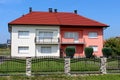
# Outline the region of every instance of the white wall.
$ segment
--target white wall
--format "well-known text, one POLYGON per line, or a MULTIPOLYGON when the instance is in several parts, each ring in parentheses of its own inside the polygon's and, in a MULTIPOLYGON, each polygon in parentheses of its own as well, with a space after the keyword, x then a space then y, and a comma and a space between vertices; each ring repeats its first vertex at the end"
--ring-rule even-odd
MULTIPOLYGON (((35 26, 21 25, 17 26, 19 25, 14 26, 16 25, 12 26, 11 37, 11 45, 12 43, 11 48, 11 56, 14 57, 35 57, 36 55, 36 50, 35 37, 37 33, 36 31, 39 30, 46 30, 44 29, 50 30, 48 29, 53 30, 57 30, 58 32, 57 33, 57 37, 59 37, 59 31, 60 33, 59 26, 53 26, 55 27, 51 26, 35 26), (27 39, 19 39, 18 36, 18 31, 29 31, 29 38, 27 39), (18 53, 18 47, 21 46, 28 46, 29 48, 29 53, 22 54, 18 53)), ((56 45, 57 49, 57 53, 55 53, 55 56, 58 55, 59 51, 59 45, 56 45)), ((53 53, 52 56, 54 56, 53 53)))

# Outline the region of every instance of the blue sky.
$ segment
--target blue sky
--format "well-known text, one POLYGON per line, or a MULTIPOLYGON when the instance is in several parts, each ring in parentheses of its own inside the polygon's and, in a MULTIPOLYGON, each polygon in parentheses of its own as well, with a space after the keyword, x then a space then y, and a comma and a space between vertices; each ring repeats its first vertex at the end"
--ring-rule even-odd
POLYGON ((59 12, 72 12, 77 9, 78 10, 78 14, 82 15, 87 17, 98 21, 107 24, 111 26, 105 30, 104 31, 104 38, 106 39, 111 37, 120 36, 120 28, 119 30, 120 24, 120 0, 0 0, 0 43, 6 43, 6 40, 10 38, 10 35, 8 31, 8 22, 9 22, 19 17, 24 14, 28 13, 28 8, 31 7, 33 8, 33 11, 48 11, 48 8, 51 8, 58 9, 59 12))

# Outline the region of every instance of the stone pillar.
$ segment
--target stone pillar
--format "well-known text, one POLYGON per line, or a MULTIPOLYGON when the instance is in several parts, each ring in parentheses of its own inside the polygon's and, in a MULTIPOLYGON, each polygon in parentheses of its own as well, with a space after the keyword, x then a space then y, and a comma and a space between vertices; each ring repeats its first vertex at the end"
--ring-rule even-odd
POLYGON ((31 59, 33 58, 29 57, 26 57, 26 76, 31 76, 31 59))
POLYGON ((70 75, 70 58, 65 58, 65 60, 64 64, 65 62, 64 66, 64 70, 65 74, 70 75))
POLYGON ((106 70, 106 66, 107 58, 103 57, 101 59, 101 65, 100 70, 102 74, 107 74, 106 70))

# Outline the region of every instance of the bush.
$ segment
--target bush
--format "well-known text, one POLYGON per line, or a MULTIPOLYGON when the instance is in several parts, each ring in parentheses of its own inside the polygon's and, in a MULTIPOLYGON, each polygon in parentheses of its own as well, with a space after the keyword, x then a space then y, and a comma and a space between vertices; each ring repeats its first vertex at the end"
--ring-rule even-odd
POLYGON ((84 49, 86 58, 88 58, 92 57, 93 52, 93 48, 91 47, 87 47, 84 49))
POLYGON ((112 56, 112 49, 108 47, 104 47, 102 50, 103 56, 108 58, 108 57, 112 56))
POLYGON ((65 51, 66 52, 66 56, 72 58, 73 58, 73 57, 75 53, 75 47, 67 47, 65 51))
POLYGON ((0 48, 3 49, 7 48, 7 44, 0 44, 0 48))

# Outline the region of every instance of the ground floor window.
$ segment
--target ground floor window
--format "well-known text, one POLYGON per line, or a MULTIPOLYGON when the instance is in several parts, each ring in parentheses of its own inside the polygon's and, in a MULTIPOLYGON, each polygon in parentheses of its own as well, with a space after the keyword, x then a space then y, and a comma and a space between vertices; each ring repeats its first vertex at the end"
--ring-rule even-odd
POLYGON ((51 47, 52 46, 42 46, 41 49, 41 53, 51 53, 52 52, 51 47))
POLYGON ((92 47, 94 52, 97 52, 98 50, 98 46, 89 46, 92 47))
POLYGON ((27 46, 19 46, 18 49, 18 53, 29 53, 29 47, 27 46))

